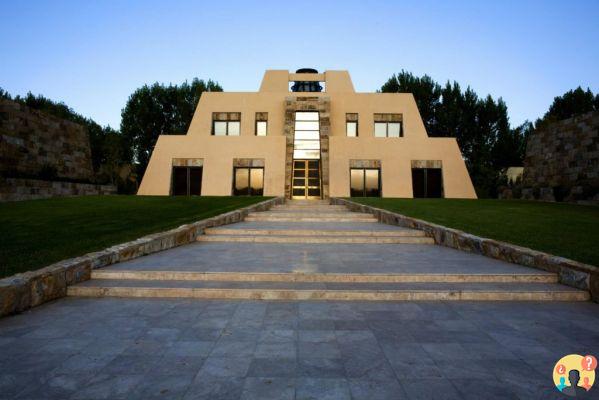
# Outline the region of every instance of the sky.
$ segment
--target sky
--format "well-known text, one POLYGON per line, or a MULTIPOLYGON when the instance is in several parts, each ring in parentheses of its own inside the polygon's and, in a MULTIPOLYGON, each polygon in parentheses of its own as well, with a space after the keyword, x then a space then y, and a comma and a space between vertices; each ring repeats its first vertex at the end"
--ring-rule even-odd
POLYGON ((482 96, 502 97, 507 104, 511 124, 515 126, 543 115, 555 97, 578 86, 599 92, 599 1, 522 1, 508 0, 446 1, 308 1, 168 1, 84 0, 20 1, 0 0, 0 87, 14 95, 23 95, 30 91, 65 103, 79 113, 103 125, 119 128, 121 111, 131 93, 138 87, 155 82, 178 83, 195 78, 217 80, 226 91, 258 91, 264 70, 312 67, 320 70, 349 70, 357 92, 375 92, 393 74, 403 70, 419 75, 427 74, 441 83, 455 80, 464 87, 469 86, 482 96))

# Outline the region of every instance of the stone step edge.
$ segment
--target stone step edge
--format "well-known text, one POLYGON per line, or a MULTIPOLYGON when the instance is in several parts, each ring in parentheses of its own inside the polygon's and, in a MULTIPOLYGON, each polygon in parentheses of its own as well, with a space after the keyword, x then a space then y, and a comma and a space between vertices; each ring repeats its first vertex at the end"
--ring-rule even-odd
POLYGON ((67 290, 67 296, 96 297, 137 297, 160 298, 183 298, 257 300, 322 300, 345 301, 447 301, 451 300, 474 301, 586 301, 590 299, 589 293, 584 291, 533 291, 519 292, 471 290, 463 291, 399 290, 395 291, 383 290, 370 291, 340 290, 248 289, 198 288, 163 288, 141 287, 108 287, 70 286, 67 290))
POLYGON ((465 282, 478 283, 521 283, 525 282, 548 283, 558 283, 557 274, 412 274, 364 274, 352 273, 348 274, 342 273, 261 273, 233 272, 206 272, 184 271, 146 271, 124 270, 115 271, 101 270, 94 270, 91 275, 91 279, 150 280, 186 281, 195 280, 199 281, 264 282, 336 282, 359 283, 405 283, 416 282, 449 283, 465 282))
POLYGON ((325 217, 344 218, 364 218, 366 217, 373 218, 372 214, 362 213, 355 213, 343 211, 331 212, 299 212, 277 211, 264 211, 266 212, 248 213, 250 217, 258 216, 281 217, 314 217, 321 218, 325 217))
POLYGON ((298 229, 251 229, 211 228, 207 228, 204 232, 211 235, 281 235, 304 236, 347 236, 370 237, 426 237, 425 232, 417 230, 339 230, 298 229))
POLYGON ((376 218, 372 217, 348 218, 344 217, 307 217, 303 216, 293 217, 267 216, 258 216, 254 215, 252 216, 247 216, 244 220, 249 222, 252 221, 279 222, 375 222, 379 221, 376 218))
POLYGON ((312 209, 323 210, 341 210, 350 211, 347 207, 342 205, 324 204, 313 204, 309 205, 291 204, 278 204, 280 205, 273 206, 270 210, 308 210, 312 209))
POLYGON ((243 242, 266 243, 311 243, 315 244, 320 243, 325 244, 329 243, 350 244, 434 244, 434 239, 426 236, 415 236, 411 237, 407 236, 399 237, 359 237, 337 236, 316 236, 312 237, 306 236, 295 236, 273 235, 269 236, 259 235, 202 235, 197 237, 197 242, 243 242))

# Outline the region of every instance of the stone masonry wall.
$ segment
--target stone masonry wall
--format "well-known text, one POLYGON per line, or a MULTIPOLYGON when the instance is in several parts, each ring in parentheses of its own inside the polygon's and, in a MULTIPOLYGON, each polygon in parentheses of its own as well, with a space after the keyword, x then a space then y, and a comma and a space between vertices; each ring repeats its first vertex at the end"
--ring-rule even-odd
POLYGON ((537 199, 551 201, 562 201, 599 200, 599 112, 595 111, 550 124, 537 130, 528 140, 524 165, 522 197, 529 199, 537 199))
POLYGON ((26 179, 4 178, 0 177, 0 202, 5 201, 17 201, 68 196, 97 195, 103 195, 116 194, 116 187, 111 185, 100 185, 79 183, 58 181, 49 181, 30 179, 26 179))
POLYGON ((5 99, 0 99, 0 176, 35 177, 39 175, 43 168, 51 167, 55 169, 59 178, 78 180, 88 180, 92 178, 93 173, 89 140, 86 129, 82 126, 38 111, 21 104, 5 99))

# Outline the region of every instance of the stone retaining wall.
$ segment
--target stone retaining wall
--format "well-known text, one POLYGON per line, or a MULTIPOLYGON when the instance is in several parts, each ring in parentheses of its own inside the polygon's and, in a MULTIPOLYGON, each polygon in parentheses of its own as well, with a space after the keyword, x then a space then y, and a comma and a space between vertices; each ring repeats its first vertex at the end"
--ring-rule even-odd
POLYGON ((422 230, 435 239, 436 244, 478 254, 508 262, 557 273, 560 283, 580 289, 589 291, 594 301, 599 302, 599 267, 581 263, 576 261, 504 242, 480 237, 458 230, 442 226, 370 206, 360 204, 349 200, 337 198, 331 198, 331 204, 345 205, 352 211, 374 214, 381 223, 422 230))
POLYGON ((88 180, 93 177, 93 173, 89 140, 87 131, 84 126, 53 116, 7 99, 0 99, 0 174, 13 174, 7 176, 36 176, 45 168, 50 167, 54 169, 58 177, 76 180, 88 180))
POLYGON ((599 112, 595 111, 585 114, 548 124, 539 128, 528 138, 522 183, 522 196, 526 199, 535 199, 549 201, 599 201, 599 112))
POLYGON ((66 196, 97 195, 108 195, 117 193, 117 188, 112 185, 100 185, 71 182, 53 181, 48 181, 32 179, 4 178, 0 177, 0 201, 17 201, 66 196))
POLYGON ((284 204, 284 198, 278 197, 210 218, 186 225, 167 231, 146 236, 133 241, 113 246, 98 252, 90 253, 80 257, 64 260, 41 269, 11 276, 0 280, 0 317, 11 314, 18 313, 46 302, 65 296, 67 286, 90 279, 91 270, 165 250, 182 245, 194 242, 198 236, 203 234, 204 229, 243 221, 249 212, 265 211, 277 204, 284 204))

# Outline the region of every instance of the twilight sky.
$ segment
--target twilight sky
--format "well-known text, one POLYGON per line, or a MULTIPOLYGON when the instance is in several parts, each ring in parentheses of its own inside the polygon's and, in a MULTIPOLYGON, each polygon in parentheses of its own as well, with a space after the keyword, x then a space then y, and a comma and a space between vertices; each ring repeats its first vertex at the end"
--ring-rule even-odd
POLYGON ((68 1, 7 1, 0 6, 0 86, 15 96, 31 91, 66 103, 76 111, 103 124, 119 128, 121 111, 130 93, 147 82, 178 83, 196 77, 217 80, 226 91, 257 91, 265 69, 296 69, 302 67, 349 70, 357 91, 374 92, 394 73, 404 69, 418 75, 428 74, 438 81, 455 80, 464 86, 470 85, 480 96, 503 97, 507 104, 512 125, 535 119, 545 112, 555 96, 580 85, 599 92, 599 1, 515 1, 323 1, 169 1, 82 0, 68 1))

